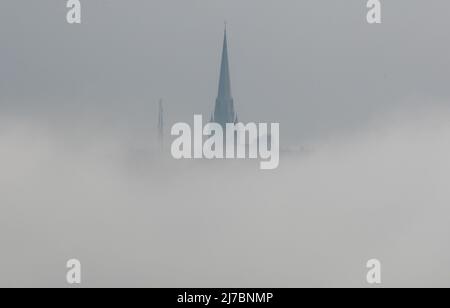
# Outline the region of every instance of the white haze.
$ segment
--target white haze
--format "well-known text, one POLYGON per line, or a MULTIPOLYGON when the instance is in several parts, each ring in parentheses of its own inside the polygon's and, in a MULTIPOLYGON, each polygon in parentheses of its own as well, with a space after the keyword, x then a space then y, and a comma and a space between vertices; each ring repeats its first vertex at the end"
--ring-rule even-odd
POLYGON ((355 135, 309 146, 308 154, 282 155, 280 168, 275 171, 260 171, 256 163, 237 162, 173 161, 169 158, 158 159, 145 150, 133 150, 126 141, 93 134, 89 139, 96 142, 76 142, 72 135, 51 132, 41 125, 17 119, 3 119, 0 128, 0 239, 1 246, 0 286, 65 286, 66 260, 77 257, 83 264, 83 287, 109 286, 180 287, 240 287, 365 286, 365 262, 373 257, 382 260, 383 286, 450 286, 449 210, 450 198, 450 134, 449 113, 440 111, 390 117, 381 125, 355 135))

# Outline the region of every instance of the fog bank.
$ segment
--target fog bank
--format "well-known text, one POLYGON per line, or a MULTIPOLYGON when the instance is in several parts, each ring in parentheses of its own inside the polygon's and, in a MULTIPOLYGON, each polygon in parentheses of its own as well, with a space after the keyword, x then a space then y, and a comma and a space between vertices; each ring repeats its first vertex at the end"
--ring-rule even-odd
POLYGON ((396 116, 375 128, 349 137, 315 144, 308 153, 282 155, 280 168, 274 171, 260 171, 255 162, 238 162, 174 161, 169 158, 159 158, 150 147, 137 151, 117 139, 91 136, 96 142, 72 142, 38 125, 14 119, 0 124, 0 240, 2 251, 0 267, 0 286, 65 286, 65 261, 77 257, 83 265, 83 287, 132 286, 159 287, 238 287, 365 286, 365 261, 377 257, 383 264, 383 286, 450 286, 450 250, 447 246, 450 227, 448 223, 450 194, 448 175, 450 171, 450 126, 447 113, 429 112, 400 118, 396 116))

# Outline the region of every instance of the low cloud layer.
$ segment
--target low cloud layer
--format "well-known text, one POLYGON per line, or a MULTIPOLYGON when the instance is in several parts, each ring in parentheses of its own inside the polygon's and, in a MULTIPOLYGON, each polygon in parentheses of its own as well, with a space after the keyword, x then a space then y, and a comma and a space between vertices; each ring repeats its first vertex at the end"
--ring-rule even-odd
POLYGON ((448 248, 450 191, 448 182, 450 149, 449 113, 431 112, 403 117, 393 117, 382 126, 347 137, 311 145, 308 152, 283 154, 279 170, 266 172, 260 171, 255 162, 238 162, 174 161, 169 158, 158 158, 154 151, 140 148, 136 150, 118 139, 90 136, 95 142, 77 142, 38 125, 18 120, 3 120, 0 129, 0 241, 2 249, 0 268, 0 286, 65 286, 66 260, 77 257, 83 264, 83 286, 210 287, 240 287, 365 286, 365 262, 373 257, 381 260, 384 286, 450 286, 450 252, 448 248))

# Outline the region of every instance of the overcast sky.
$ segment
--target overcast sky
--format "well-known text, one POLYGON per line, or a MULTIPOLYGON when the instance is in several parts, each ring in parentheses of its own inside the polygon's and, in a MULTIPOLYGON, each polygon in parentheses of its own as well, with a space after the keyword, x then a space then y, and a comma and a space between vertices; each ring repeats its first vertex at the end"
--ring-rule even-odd
POLYGON ((442 0, 400 0, 383 2, 383 25, 366 24, 366 1, 282 0, 214 0, 162 0, 142 1, 98 0, 82 1, 82 25, 67 25, 65 1, 53 0, 30 1, 20 0, 3 0, 0 5, 0 110, 2 115, 11 114, 73 126, 98 125, 104 130, 117 129, 135 134, 154 129, 156 119, 156 103, 159 97, 165 98, 167 122, 191 121, 193 112, 210 116, 217 93, 218 75, 224 20, 228 20, 231 69, 234 100, 242 121, 276 121, 281 123, 282 134, 293 138, 297 142, 341 132, 356 131, 394 110, 432 104, 448 104, 450 93, 448 82, 450 74, 450 42, 448 38, 450 2, 442 0))
POLYGON ((383 286, 450 286, 449 216, 450 96, 450 0, 383 0, 383 25, 366 24, 366 0, 82 0, 82 25, 67 25, 64 0, 0 0, 0 286, 65 286, 66 260, 77 257, 82 262, 84 286, 229 287, 366 286, 366 261, 375 257, 383 261, 383 286), (155 134, 158 98, 164 98, 168 129, 176 121, 192 122, 194 112, 209 116, 216 100, 224 22, 228 22, 229 50, 234 101, 241 120, 280 122, 281 146, 306 145, 305 150, 283 155, 278 169, 263 173, 254 161, 182 161, 155 159, 155 153, 139 147, 150 144, 155 134))

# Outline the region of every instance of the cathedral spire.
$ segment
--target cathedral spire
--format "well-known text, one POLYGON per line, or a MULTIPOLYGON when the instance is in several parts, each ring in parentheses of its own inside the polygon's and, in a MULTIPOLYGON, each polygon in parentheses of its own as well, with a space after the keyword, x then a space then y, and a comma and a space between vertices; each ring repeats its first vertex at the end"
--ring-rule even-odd
POLYGON ((224 126, 227 123, 234 123, 235 117, 234 105, 231 90, 231 84, 229 64, 228 50, 227 29, 226 23, 225 22, 224 37, 220 72, 218 92, 218 96, 216 102, 214 114, 214 121, 224 126))
POLYGON ((222 55, 220 75, 219 86, 218 97, 227 98, 231 98, 231 88, 230 75, 229 66, 228 51, 227 32, 226 25, 225 23, 224 37, 222 55))

